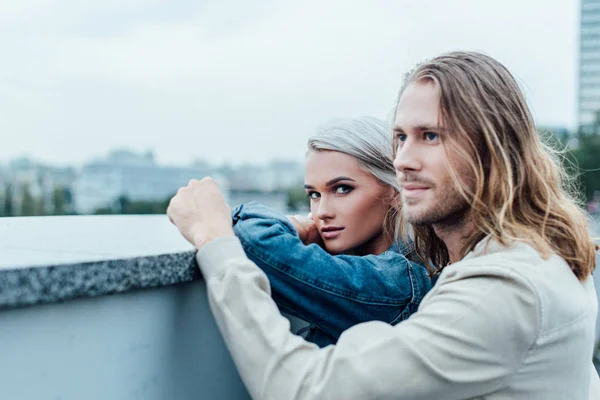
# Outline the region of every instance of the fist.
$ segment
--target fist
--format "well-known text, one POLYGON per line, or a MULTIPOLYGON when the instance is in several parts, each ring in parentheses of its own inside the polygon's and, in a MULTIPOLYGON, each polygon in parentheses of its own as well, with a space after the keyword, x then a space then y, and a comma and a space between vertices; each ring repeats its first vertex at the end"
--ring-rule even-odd
POLYGON ((309 244, 314 243, 321 245, 322 241, 317 227, 312 219, 309 213, 309 217, 301 216, 302 215, 287 216, 288 219, 292 224, 295 228, 300 238, 305 245, 309 244))
POLYGON ((198 249, 217 237, 234 235, 232 227, 231 213, 217 184, 212 178, 206 177, 199 181, 194 179, 189 182, 187 186, 179 189, 177 193, 171 200, 167 209, 167 214, 170 220, 179 230, 184 237, 198 249))

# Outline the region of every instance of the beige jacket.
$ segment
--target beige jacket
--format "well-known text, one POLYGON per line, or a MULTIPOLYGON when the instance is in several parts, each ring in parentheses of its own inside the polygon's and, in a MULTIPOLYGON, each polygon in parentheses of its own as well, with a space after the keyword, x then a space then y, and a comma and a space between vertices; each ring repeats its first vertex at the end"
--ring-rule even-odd
POLYGON ((418 312, 395 327, 378 321, 356 325, 343 333, 337 345, 322 349, 290 333, 288 320, 281 316, 270 296, 270 286, 265 274, 247 259, 237 237, 223 237, 210 242, 198 252, 197 259, 207 284, 212 310, 238 369, 253 398, 278 400, 289 399, 516 399, 541 400, 560 399, 577 400, 600 399, 600 383, 591 362, 594 342, 597 301, 592 279, 580 283, 564 261, 555 256, 546 261, 529 245, 517 241, 508 248, 486 239, 462 260, 445 268, 434 288, 423 300, 418 312))

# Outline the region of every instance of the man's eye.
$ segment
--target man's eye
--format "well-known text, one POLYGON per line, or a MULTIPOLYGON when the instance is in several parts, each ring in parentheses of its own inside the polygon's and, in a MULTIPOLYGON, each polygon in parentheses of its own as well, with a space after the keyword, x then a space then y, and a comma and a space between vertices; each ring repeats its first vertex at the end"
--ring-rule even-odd
POLYGON ((339 185, 334 189, 334 193, 337 194, 345 194, 350 193, 353 189, 353 188, 347 185, 339 185))
POLYGON ((320 196, 321 195, 317 192, 313 191, 307 193, 307 197, 311 199, 311 200, 318 199, 320 196))
POLYGON ((424 135, 425 139, 429 141, 431 141, 435 140, 439 138, 439 134, 434 132, 425 132, 424 135))

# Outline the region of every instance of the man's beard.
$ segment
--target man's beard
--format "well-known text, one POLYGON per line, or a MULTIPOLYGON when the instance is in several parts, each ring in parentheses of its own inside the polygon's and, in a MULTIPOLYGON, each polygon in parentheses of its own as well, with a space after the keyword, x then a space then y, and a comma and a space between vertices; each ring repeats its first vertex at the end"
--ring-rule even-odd
MULTIPOLYGON (((441 225, 449 227, 456 225, 461 225, 470 209, 470 205, 453 185, 449 184, 443 192, 439 194, 430 208, 414 215, 404 214, 405 221, 415 226, 430 225, 441 225)), ((403 209, 408 210, 405 206, 403 209)))

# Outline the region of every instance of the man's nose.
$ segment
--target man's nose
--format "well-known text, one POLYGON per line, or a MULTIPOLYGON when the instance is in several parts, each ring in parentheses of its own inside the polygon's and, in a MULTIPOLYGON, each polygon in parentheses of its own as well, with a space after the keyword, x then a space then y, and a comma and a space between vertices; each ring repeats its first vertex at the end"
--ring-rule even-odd
POLYGON ((421 157, 421 153, 417 146, 416 146, 409 140, 408 140, 402 144, 403 145, 398 147, 395 158, 393 164, 396 171, 396 174, 404 172, 413 171, 419 171, 422 166, 421 157))

